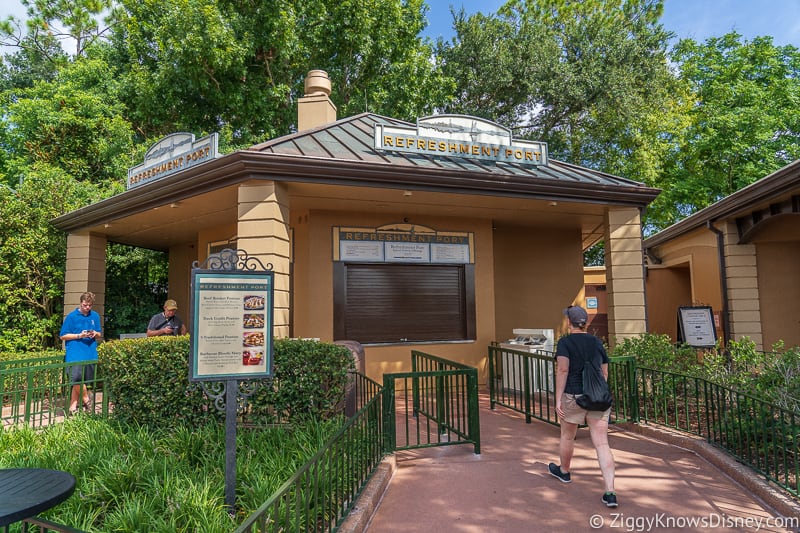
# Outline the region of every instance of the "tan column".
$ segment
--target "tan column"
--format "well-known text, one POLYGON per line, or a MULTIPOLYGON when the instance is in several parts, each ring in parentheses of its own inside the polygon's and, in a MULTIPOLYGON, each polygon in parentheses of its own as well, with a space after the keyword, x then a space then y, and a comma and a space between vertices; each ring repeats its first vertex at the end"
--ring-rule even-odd
POLYGON ((749 337, 756 345, 756 349, 763 350, 763 336, 761 321, 756 248, 754 244, 738 244, 738 232, 735 223, 726 223, 721 229, 724 235, 724 252, 726 267, 729 324, 731 338, 738 341, 745 337, 749 337))
POLYGON ((93 310, 97 312, 104 322, 104 309, 106 269, 105 265, 107 240, 105 236, 86 233, 73 233, 68 235, 67 240, 66 268, 64 294, 64 316, 79 306, 80 295, 87 291, 95 293, 96 301, 93 310))
POLYGON ((238 197, 238 214, 237 247, 247 252, 249 256, 257 257, 266 267, 271 263, 274 273, 274 283, 273 334, 279 338, 288 337, 290 329, 290 271, 291 247, 289 227, 289 200, 285 185, 277 182, 250 182, 239 186, 238 197))
POLYGON ((613 346, 617 340, 637 336, 646 332, 646 317, 644 291, 643 260, 640 214, 638 208, 609 208, 606 214, 605 255, 607 282, 609 342, 613 346))

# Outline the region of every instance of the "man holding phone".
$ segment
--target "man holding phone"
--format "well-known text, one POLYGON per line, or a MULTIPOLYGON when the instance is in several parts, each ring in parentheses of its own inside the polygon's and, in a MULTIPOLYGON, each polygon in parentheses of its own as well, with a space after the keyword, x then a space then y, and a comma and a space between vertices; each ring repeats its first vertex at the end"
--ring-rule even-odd
POLYGON ((146 333, 148 337, 167 335, 185 335, 187 331, 186 326, 176 314, 178 308, 176 300, 171 299, 167 299, 163 307, 163 312, 157 314, 153 316, 148 324, 146 333))
POLYGON ((95 295, 90 292, 85 292, 80 297, 80 306, 65 316, 60 333, 60 338, 65 344, 66 355, 65 362, 70 363, 84 362, 84 364, 68 366, 68 371, 72 386, 69 413, 72 414, 78 411, 78 400, 82 398, 82 404, 85 409, 91 409, 91 404, 86 383, 94 382, 97 357, 97 340, 102 336, 100 316, 92 308, 95 301, 95 295))

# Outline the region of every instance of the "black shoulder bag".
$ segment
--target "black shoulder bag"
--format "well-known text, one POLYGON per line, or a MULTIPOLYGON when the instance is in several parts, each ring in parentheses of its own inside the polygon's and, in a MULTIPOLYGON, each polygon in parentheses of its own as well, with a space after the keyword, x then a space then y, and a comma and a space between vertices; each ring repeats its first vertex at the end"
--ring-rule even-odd
POLYGON ((594 363, 594 357, 586 356, 583 369, 583 394, 576 397, 576 403, 584 409, 591 411, 604 411, 610 408, 613 404, 613 399, 608 384, 603 375, 600 366, 594 363))

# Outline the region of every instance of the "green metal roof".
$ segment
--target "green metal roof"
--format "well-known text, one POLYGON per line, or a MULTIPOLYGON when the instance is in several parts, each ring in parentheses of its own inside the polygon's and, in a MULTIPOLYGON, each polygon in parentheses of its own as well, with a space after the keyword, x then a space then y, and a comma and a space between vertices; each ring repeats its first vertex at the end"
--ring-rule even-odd
POLYGON ((396 152, 374 149, 374 125, 380 123, 413 127, 414 124, 370 113, 364 113, 317 128, 277 138, 255 146, 250 149, 265 153, 354 162, 387 164, 400 170, 438 170, 488 173, 500 180, 504 177, 517 177, 612 187, 650 189, 653 198, 658 194, 659 190, 647 188, 642 183, 578 166, 550 159, 547 165, 538 165, 491 161, 463 157, 396 152))

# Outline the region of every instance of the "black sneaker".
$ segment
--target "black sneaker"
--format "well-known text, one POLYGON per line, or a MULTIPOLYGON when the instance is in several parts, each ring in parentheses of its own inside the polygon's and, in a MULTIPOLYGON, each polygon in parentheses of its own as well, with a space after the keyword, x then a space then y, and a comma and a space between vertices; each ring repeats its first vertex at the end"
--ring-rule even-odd
POLYGON ((550 463, 548 468, 551 475, 552 475, 561 481, 565 483, 571 483, 571 478, 570 473, 566 473, 562 472, 560 466, 554 463, 550 463))
POLYGON ((608 507, 614 508, 618 506, 616 494, 612 492, 605 492, 602 497, 602 501, 608 507))

